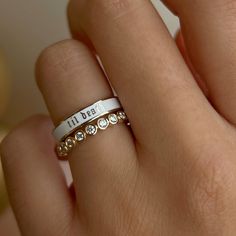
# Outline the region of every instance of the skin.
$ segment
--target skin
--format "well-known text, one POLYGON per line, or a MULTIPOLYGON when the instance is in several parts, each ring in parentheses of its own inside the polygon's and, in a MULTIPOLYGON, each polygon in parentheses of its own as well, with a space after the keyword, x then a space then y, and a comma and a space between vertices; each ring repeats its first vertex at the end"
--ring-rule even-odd
MULTIPOLYGON (((0 52, 0 102, 0 117, 5 112, 8 101, 9 93, 9 85, 7 80, 8 76, 8 75, 4 59, 5 59, 0 52)), ((1 130, 0 135, 0 141, 2 138, 2 127, 0 127, 1 130)))
POLYGON ((75 40, 67 40, 56 44, 43 51, 38 60, 36 68, 37 82, 47 105, 51 118, 41 115, 33 117, 23 122, 8 135, 1 145, 1 155, 10 199, 22 235, 53 235, 96 235, 109 236, 124 235, 167 236, 171 235, 182 236, 198 235, 231 236, 236 233, 236 132, 235 128, 236 116, 235 70, 236 66, 235 21, 236 2, 231 0, 205 1, 169 0, 165 2, 180 18, 182 40, 177 40, 177 45, 168 32, 159 15, 148 0, 71 0, 68 9, 70 27, 75 40), (118 95, 131 123, 131 129, 121 124, 86 140, 68 157, 73 177, 73 187, 68 188, 54 152, 55 142, 51 136, 53 126, 75 111, 100 99, 112 96, 108 78, 118 95), (95 53, 99 56, 106 72, 106 77, 95 57, 95 53))

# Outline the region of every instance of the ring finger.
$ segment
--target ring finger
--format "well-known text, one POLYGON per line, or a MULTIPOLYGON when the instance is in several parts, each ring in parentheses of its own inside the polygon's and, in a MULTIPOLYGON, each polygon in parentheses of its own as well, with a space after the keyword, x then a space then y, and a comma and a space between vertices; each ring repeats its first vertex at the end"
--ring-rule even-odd
MULTIPOLYGON (((50 47, 43 52, 38 61, 36 71, 38 84, 43 95, 54 123, 57 123, 80 109, 89 105, 99 100, 113 96, 110 86, 95 58, 86 46, 79 42, 72 40, 67 40, 50 47)), ((79 212, 83 212, 83 217, 96 220, 97 214, 93 214, 97 206, 102 206, 106 201, 106 205, 112 204, 114 200, 108 200, 118 194, 114 183, 121 180, 125 177, 125 181, 121 181, 125 187, 129 182, 129 178, 133 176, 131 169, 135 166, 136 160, 133 138, 128 128, 124 125, 118 125, 109 129, 105 132, 100 132, 95 136, 87 139, 86 142, 80 144, 74 151, 69 158, 76 192, 79 199, 79 212), (109 194, 104 194, 109 189, 109 194), (96 201, 96 205, 92 204, 96 201)))

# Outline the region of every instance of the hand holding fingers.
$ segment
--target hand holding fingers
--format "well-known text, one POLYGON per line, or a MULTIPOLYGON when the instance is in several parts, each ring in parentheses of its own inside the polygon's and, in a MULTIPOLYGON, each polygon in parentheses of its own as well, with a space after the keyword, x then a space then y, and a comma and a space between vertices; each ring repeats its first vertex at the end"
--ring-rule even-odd
MULTIPOLYGON (((87 35, 101 59, 110 80, 117 92, 129 116, 136 139, 141 144, 145 144, 145 139, 154 150, 151 154, 142 156, 141 160, 145 163, 146 157, 152 157, 160 166, 166 166, 164 173, 170 173, 172 165, 176 167, 173 172, 182 177, 183 184, 189 173, 192 179, 197 179, 202 171, 207 175, 200 180, 207 191, 208 175, 211 179, 211 170, 218 169, 222 163, 226 166, 220 174, 213 177, 213 179, 224 176, 228 176, 227 172, 232 174, 231 164, 225 164, 234 162, 233 157, 226 150, 234 151, 235 136, 234 129, 218 115, 204 97, 194 82, 192 76, 188 72, 177 52, 170 37, 162 23, 148 1, 141 1, 137 2, 131 1, 110 1, 110 5, 104 1, 71 1, 69 8, 69 17, 73 33, 87 35), (183 169, 183 165, 190 166, 197 161, 196 172, 192 170, 191 174, 183 169), (153 127, 151 135, 147 129, 148 122, 153 127), (205 170, 205 163, 211 164, 205 170), (132 58, 132 68, 129 65, 132 58), (131 86, 133 93, 129 93, 131 86), (148 112, 149 116, 142 116, 148 112), (219 159, 214 157, 220 155, 219 159), (114 63, 109 63, 112 59, 114 63)), ((153 165, 154 170, 163 174, 157 166, 153 165)), ((157 180, 164 177, 157 174, 157 180)), ((201 195, 201 191, 198 192, 197 196, 201 195)))

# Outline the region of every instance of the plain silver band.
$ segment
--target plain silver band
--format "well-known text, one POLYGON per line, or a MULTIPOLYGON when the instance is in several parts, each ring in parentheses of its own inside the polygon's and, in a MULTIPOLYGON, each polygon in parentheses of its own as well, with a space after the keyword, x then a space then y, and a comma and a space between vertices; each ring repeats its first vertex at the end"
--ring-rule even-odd
POLYGON ((57 141, 61 141, 66 137, 69 135, 78 128, 84 124, 100 117, 112 111, 122 108, 118 98, 110 98, 108 99, 99 101, 74 114, 68 118, 55 128, 53 132, 53 135, 57 141))

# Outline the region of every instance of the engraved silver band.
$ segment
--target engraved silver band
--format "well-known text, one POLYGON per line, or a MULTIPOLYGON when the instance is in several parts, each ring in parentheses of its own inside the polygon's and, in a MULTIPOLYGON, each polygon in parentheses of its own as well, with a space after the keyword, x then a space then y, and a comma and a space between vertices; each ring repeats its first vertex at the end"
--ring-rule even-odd
POLYGON ((77 129, 87 122, 90 122, 108 113, 122 108, 120 103, 117 97, 113 97, 105 100, 101 100, 79 111, 60 123, 54 130, 53 135, 57 141, 61 141, 63 140, 77 129))

